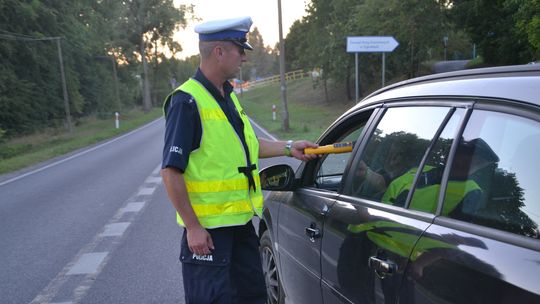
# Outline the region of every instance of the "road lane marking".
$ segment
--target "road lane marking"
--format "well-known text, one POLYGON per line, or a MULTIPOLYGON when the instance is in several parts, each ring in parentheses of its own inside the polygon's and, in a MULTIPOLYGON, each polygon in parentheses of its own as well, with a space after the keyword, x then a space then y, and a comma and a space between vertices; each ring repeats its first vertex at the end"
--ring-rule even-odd
POLYGON ((145 195, 152 195, 154 192, 156 188, 151 188, 147 187, 145 188, 141 188, 139 191, 138 195, 142 196, 145 195))
POLYGON ((82 255, 79 259, 73 266, 66 274, 67 275, 90 274, 98 273, 98 268, 108 255, 108 252, 98 252, 94 253, 87 253, 82 255))
POLYGON ((128 204, 123 208, 121 210, 122 213, 129 212, 138 212, 144 207, 145 203, 146 202, 133 202, 128 204))
MULTIPOLYGON (((81 302, 95 282, 100 273, 106 266, 114 251, 122 241, 127 234, 132 223, 136 221, 138 217, 151 198, 147 196, 153 194, 156 188, 154 183, 148 183, 144 182, 134 193, 131 197, 127 199, 108 222, 90 242, 82 247, 72 260, 66 264, 63 268, 36 297, 32 300, 31 304, 54 304, 65 303, 76 304, 81 302)), ((146 180, 154 180, 156 173, 152 173, 146 180)), ((159 171, 160 165, 153 172, 159 171)))
POLYGON ((123 222, 119 223, 115 223, 105 225, 105 231, 100 235, 103 236, 122 236, 123 234, 129 226, 131 224, 128 222, 123 222))
POLYGON ((147 183, 160 184, 162 182, 162 178, 161 177, 157 177, 151 176, 147 178, 145 182, 147 183))
POLYGON ((163 119, 159 118, 143 126, 123 135, 108 141, 99 145, 75 154, 71 156, 55 162, 45 166, 23 174, 7 180, 2 182, 0 182, 0 186, 2 186, 34 174, 55 166, 63 163, 91 152, 108 145, 124 138, 136 132, 144 129, 163 119))

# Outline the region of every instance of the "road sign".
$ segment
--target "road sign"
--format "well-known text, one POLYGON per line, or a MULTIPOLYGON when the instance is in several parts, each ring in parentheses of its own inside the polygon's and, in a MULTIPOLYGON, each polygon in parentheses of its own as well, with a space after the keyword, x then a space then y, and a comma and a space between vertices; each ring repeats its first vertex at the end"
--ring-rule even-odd
POLYGON ((347 52, 351 53, 366 52, 391 52, 400 44, 391 36, 348 36, 347 39, 347 52))

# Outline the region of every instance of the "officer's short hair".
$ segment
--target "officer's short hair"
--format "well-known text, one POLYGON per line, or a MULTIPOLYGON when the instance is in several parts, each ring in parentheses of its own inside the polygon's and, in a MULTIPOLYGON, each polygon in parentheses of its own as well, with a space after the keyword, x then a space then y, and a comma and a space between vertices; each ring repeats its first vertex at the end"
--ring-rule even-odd
POLYGON ((200 55, 203 59, 207 59, 211 54, 213 50, 218 44, 220 42, 216 41, 199 41, 199 49, 200 55))

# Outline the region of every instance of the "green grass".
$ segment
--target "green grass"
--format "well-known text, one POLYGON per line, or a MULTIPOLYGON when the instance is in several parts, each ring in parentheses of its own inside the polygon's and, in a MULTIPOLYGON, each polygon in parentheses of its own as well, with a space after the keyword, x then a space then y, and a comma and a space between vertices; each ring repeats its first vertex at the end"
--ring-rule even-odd
MULTIPOLYGON (((247 114, 254 120, 277 138, 298 140, 303 139, 315 141, 331 123, 353 104, 343 102, 344 98, 334 89, 329 86, 329 95, 333 98, 331 103, 327 104, 324 98, 325 94, 321 86, 314 88, 310 78, 287 82, 287 91, 290 131, 286 132, 282 130, 282 104, 280 98, 279 84, 275 84, 257 88, 244 92, 240 98, 242 104, 247 114), (272 104, 277 106, 277 120, 272 120, 272 104)), ((148 113, 137 110, 121 114, 121 128, 115 130, 113 118, 105 120, 92 117, 79 120, 71 134, 64 130, 54 129, 46 130, 40 133, 7 140, 0 143, 0 175, 27 167, 102 141, 127 132, 155 119, 162 115, 161 109, 157 108, 148 113)))
POLYGON ((138 110, 133 110, 129 112, 120 114, 120 129, 114 129, 114 118, 105 120, 94 117, 85 118, 77 122, 73 129, 73 133, 66 132, 65 130, 51 129, 40 133, 8 140, 0 144, 0 174, 11 172, 73 151, 82 148, 127 132, 155 119, 162 115, 161 109, 156 108, 147 113, 138 110))
MULTIPOLYGON (((286 132, 282 130, 282 104, 280 98, 280 94, 279 83, 253 89, 245 92, 239 97, 245 111, 253 120, 279 139, 290 139, 297 140, 304 139, 315 141, 330 124, 346 110, 351 107, 354 103, 344 103, 341 101, 333 100, 331 104, 326 104, 324 100, 324 92, 322 88, 313 89, 311 78, 299 80, 291 81, 287 83, 287 96, 290 131, 286 132), (275 104, 277 109, 277 117, 275 121, 272 120, 272 105, 275 104)), ((337 96, 334 91, 330 96, 337 96)))

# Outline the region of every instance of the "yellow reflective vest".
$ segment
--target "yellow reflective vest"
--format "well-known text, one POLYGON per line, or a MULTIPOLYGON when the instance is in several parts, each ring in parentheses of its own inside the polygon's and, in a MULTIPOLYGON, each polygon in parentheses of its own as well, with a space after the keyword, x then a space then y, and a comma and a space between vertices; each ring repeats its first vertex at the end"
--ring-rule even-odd
MULTIPOLYGON (((214 228, 241 225, 245 224, 256 214, 260 216, 262 212, 263 199, 261 190, 259 174, 257 169, 259 149, 259 144, 255 133, 235 94, 231 92, 231 98, 243 122, 245 139, 249 152, 250 160, 248 160, 240 138, 235 131, 218 103, 202 84, 193 79, 189 79, 174 91, 166 100, 165 105, 175 92, 182 91, 191 95, 196 102, 202 125, 202 135, 200 147, 190 153, 188 165, 183 175, 191 204, 202 226, 206 228, 214 228), (247 174, 251 174, 254 181, 255 189, 249 187, 249 180, 247 174), (240 167, 246 172, 246 167, 251 167, 246 174, 241 172, 240 167)), ((184 222, 177 212, 177 221, 179 225, 184 226, 184 222)))
MULTIPOLYGON (((454 210, 459 203, 461 203, 468 193, 474 191, 481 191, 481 189, 475 181, 471 180, 460 181, 454 180, 449 180, 447 184, 444 203, 443 206, 442 215, 447 215, 454 210)), ((440 190, 440 180, 430 182, 421 186, 417 185, 410 204, 408 208, 432 213, 436 212, 438 195, 440 190)), ((382 198, 382 203, 395 204, 398 197, 402 196, 403 203, 405 203, 405 199, 411 187, 418 169, 419 168, 413 168, 406 173, 392 181, 388 187, 382 198)), ((436 169, 433 166, 424 166, 423 173, 436 169)))

